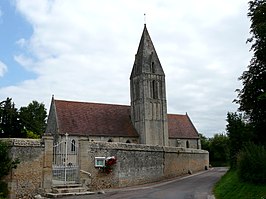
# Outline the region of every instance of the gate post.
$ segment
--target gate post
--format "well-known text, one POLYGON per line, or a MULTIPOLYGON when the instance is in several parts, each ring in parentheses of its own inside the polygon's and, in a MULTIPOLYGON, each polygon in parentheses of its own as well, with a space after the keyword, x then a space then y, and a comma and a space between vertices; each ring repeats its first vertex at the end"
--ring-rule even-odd
POLYGON ((52 185, 52 172, 53 154, 53 136, 50 134, 45 134, 42 138, 44 142, 44 156, 43 161, 43 187, 44 191, 48 192, 51 191, 52 185))
POLYGON ((91 162, 89 162, 88 151, 88 142, 89 144, 88 138, 84 137, 81 137, 79 140, 79 157, 80 173, 80 180, 83 186, 87 188, 89 187, 91 183, 91 179, 90 166, 91 162))

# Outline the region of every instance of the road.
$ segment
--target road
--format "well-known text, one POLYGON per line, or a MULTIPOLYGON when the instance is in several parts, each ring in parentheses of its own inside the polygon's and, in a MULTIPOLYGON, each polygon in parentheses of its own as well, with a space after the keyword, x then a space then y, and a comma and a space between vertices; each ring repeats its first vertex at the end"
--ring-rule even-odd
POLYGON ((226 168, 214 168, 207 171, 192 175, 180 178, 165 182, 147 185, 137 186, 139 187, 124 188, 113 190, 107 190, 105 194, 99 194, 83 196, 64 197, 64 199, 75 199, 73 198, 82 199, 212 199, 212 189, 214 185, 227 170, 226 168))

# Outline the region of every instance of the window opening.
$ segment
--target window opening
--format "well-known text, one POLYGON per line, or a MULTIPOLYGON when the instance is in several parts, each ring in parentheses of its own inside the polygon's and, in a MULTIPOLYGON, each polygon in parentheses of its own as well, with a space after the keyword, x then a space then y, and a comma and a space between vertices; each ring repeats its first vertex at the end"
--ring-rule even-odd
POLYGON ((189 148, 189 141, 187 139, 186 144, 186 148, 189 148))
POLYGON ((75 145, 76 146, 75 144, 75 140, 72 140, 71 143, 71 150, 72 152, 76 151, 75 145))
POLYGON ((151 66, 151 72, 154 73, 155 73, 154 61, 153 63, 152 61, 151 66))
POLYGON ((158 92, 157 83, 154 79, 152 82, 152 98, 157 99, 158 99, 158 92))

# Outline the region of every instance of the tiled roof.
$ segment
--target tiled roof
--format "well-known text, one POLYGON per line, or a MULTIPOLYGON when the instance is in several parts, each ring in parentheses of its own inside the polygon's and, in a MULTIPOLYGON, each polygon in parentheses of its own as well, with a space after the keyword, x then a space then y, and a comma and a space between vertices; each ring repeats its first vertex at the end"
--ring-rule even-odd
POLYGON ((58 123, 59 127, 59 133, 62 134, 67 133, 73 135, 80 135, 103 136, 115 136, 134 137, 138 137, 138 133, 133 126, 130 119, 130 106, 117 105, 105 104, 94 103, 76 102, 70 101, 54 100, 56 108, 57 118, 58 123))
POLYGON ((169 138, 199 138, 198 133, 192 122, 187 114, 185 115, 172 114, 168 114, 168 128, 169 138))
MULTIPOLYGON (((95 103, 79 102, 59 100, 54 100, 59 130, 59 134, 63 134, 67 133, 71 135, 98 136, 110 136, 137 137, 139 136, 132 123, 130 117, 130 106, 123 105, 105 104, 95 103)), ((189 115, 182 115, 168 114, 168 120, 169 138, 198 138, 198 133, 188 116, 189 115)))

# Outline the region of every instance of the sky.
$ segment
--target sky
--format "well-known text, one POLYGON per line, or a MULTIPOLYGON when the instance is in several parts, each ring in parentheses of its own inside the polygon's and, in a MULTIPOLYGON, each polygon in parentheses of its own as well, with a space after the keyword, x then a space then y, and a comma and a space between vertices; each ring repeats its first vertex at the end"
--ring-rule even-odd
POLYGON ((231 102, 237 97, 236 89, 242 87, 242 83, 237 79, 247 67, 252 56, 250 46, 245 42, 250 36, 249 32, 250 22, 247 16, 248 8, 248 0, 205 0, 201 1, 195 0, 186 1, 172 0, 165 1, 161 0, 115 0, 111 1, 105 0, 92 1, 84 0, 0 0, 0 102, 10 96, 17 107, 26 106, 34 100, 45 104, 48 112, 53 94, 55 99, 130 105, 129 78, 145 22, 166 76, 166 88, 168 108, 168 113, 177 114, 188 114, 198 131, 207 137, 211 137, 216 133, 225 133, 227 112, 235 112, 239 106, 231 102))

